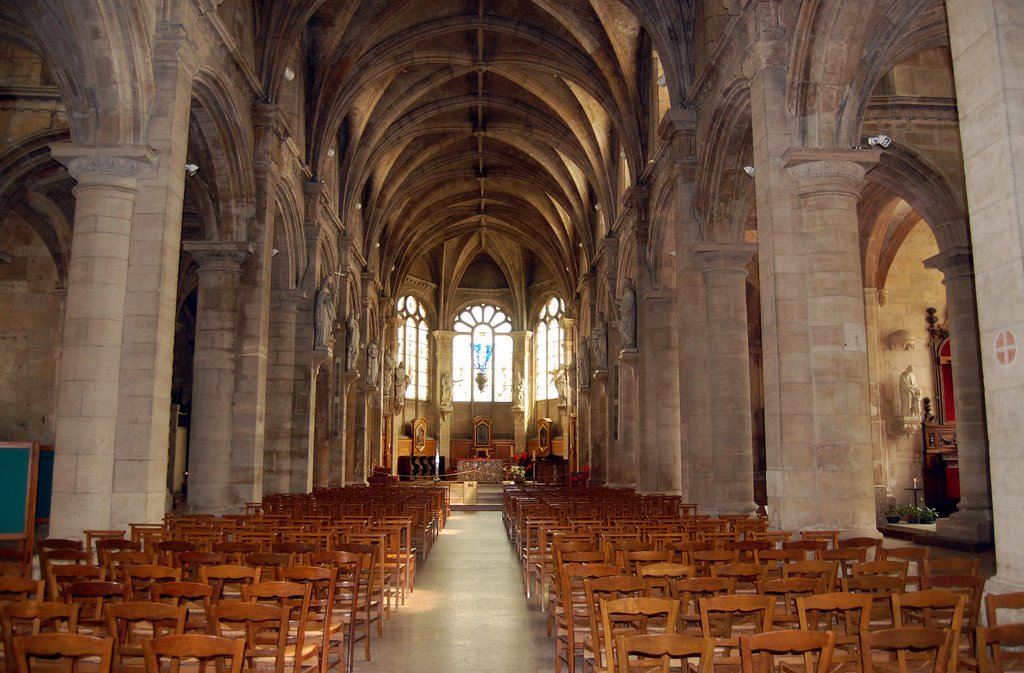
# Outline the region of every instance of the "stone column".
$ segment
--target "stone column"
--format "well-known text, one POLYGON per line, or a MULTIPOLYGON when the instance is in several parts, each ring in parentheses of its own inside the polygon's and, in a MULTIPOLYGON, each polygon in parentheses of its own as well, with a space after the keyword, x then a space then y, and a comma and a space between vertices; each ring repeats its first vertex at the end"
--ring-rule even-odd
MULTIPOLYGON (((356 343, 357 352, 356 361, 364 364, 363 372, 359 376, 359 384, 351 388, 355 398, 353 425, 354 429, 353 454, 353 484, 367 484, 372 460, 368 454, 367 429, 367 405, 372 389, 366 385, 365 366, 365 349, 361 343, 356 343)), ((360 327, 360 341, 368 334, 367 316, 368 312, 368 303, 365 299, 367 284, 364 277, 363 286, 364 290, 362 303, 356 307, 358 320, 360 327)), ((346 350, 350 345, 346 341, 346 350)))
POLYGON ((529 427, 533 422, 532 414, 535 388, 532 384, 534 373, 532 369, 533 360, 532 356, 533 350, 532 343, 533 333, 529 331, 511 332, 513 343, 513 377, 520 373, 523 378, 523 404, 521 408, 512 407, 513 415, 515 451, 521 453, 526 451, 526 443, 530 434, 529 427))
POLYGON ((867 168, 877 163, 878 151, 799 149, 784 154, 783 164, 798 186, 805 267, 803 282, 807 321, 806 341, 811 415, 808 428, 789 427, 790 431, 811 441, 799 451, 795 446, 784 456, 781 475, 783 491, 777 502, 784 527, 793 529, 826 524, 854 535, 876 535, 873 486, 866 334, 857 210, 858 188, 867 168))
POLYGON ((170 494, 167 484, 169 429, 173 435, 178 418, 171 418, 171 386, 178 289, 182 215, 187 144, 180 140, 188 134, 193 77, 199 68, 182 23, 158 23, 153 54, 155 97, 147 130, 147 141, 157 152, 157 169, 139 180, 132 222, 120 375, 111 528, 126 529, 131 521, 158 521, 170 507, 170 494))
POLYGON ((706 294, 709 391, 712 450, 710 476, 711 486, 700 501, 712 513, 754 513, 757 508, 754 500, 748 333, 747 329, 746 288, 747 266, 756 251, 756 245, 743 243, 708 243, 695 246, 695 256, 702 262, 706 294))
MULTIPOLYGON (((448 376, 450 382, 452 375, 452 355, 453 339, 456 334, 454 331, 434 330, 432 334, 434 342, 433 347, 436 376, 436 388, 439 392, 441 388, 441 379, 444 375, 448 376)), ((450 444, 451 440, 452 406, 440 407, 440 394, 438 394, 439 404, 439 428, 437 441, 441 457, 445 457, 446 467, 452 467, 451 460, 450 444)))
MULTIPOLYGON (((1024 69, 1020 57, 1019 35, 1024 24, 1024 7, 1016 0, 947 0, 946 4, 963 151, 969 217, 972 224, 972 248, 985 397, 985 407, 998 574, 988 582, 989 591, 1024 591, 1024 528, 1019 524, 1024 514, 1024 498, 1020 494, 1021 473, 1019 425, 1020 411, 1024 406, 1024 379, 1021 349, 1024 336, 1024 296, 1020 290, 1024 283, 1024 217, 1021 204, 1024 200, 1024 148, 1019 141, 1024 123, 1024 69), (1008 358, 1007 345, 1012 334, 1016 343, 1015 357, 1008 358)), ((959 425, 960 385, 956 381, 959 425)))
POLYGON ((984 543, 992 543, 992 497, 989 474, 989 455, 985 432, 984 391, 975 297, 974 273, 969 249, 958 249, 942 253, 925 261, 926 267, 939 269, 943 274, 947 293, 948 322, 953 360, 952 374, 956 409, 956 431, 961 493, 958 511, 948 518, 937 520, 937 533, 945 537, 984 543))
POLYGON ((238 294, 242 263, 252 254, 253 247, 250 243, 234 241, 224 242, 186 241, 183 248, 197 262, 199 279, 195 350, 193 364, 193 396, 188 481, 188 504, 191 511, 221 513, 231 510, 233 506, 226 485, 230 483, 234 466, 232 462, 233 398, 235 385, 238 294))
POLYGON ((77 182, 73 192, 76 200, 72 249, 69 263, 67 307, 65 311, 61 366, 58 384, 56 444, 60 449, 55 455, 51 537, 78 537, 88 528, 110 528, 112 519, 111 498, 114 491, 114 452, 118 413, 119 382, 132 217, 137 195, 137 179, 153 166, 156 158, 152 148, 140 146, 101 146, 55 145, 50 148, 52 157, 66 166, 77 182))
MULTIPOLYGON (((387 443, 387 451, 391 461, 392 474, 397 474, 398 454, 397 450, 399 437, 401 433, 401 423, 400 418, 396 419, 394 388, 394 370, 389 371, 385 368, 382 372, 382 398, 384 422, 387 432, 385 439, 387 443), (391 381, 383 381, 384 377, 389 377, 391 381)), ((386 318, 384 334, 382 340, 382 360, 384 356, 385 349, 390 349, 393 353, 397 348, 397 330, 400 320, 397 316, 393 314, 386 318)), ((398 366, 399 362, 394 362, 394 366, 398 366)))
POLYGON ((310 300, 304 293, 296 290, 277 290, 272 297, 270 351, 268 370, 267 396, 278 402, 268 406, 265 439, 263 488, 265 493, 306 493, 312 488, 311 422, 312 400, 313 394, 312 361, 310 349, 311 330, 302 328, 306 322, 310 322, 308 307, 310 300))

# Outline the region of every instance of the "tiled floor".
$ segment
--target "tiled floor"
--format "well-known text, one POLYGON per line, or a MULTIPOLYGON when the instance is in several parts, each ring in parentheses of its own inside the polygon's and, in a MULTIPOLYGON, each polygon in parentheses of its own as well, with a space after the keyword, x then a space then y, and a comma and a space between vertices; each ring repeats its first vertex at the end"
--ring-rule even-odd
POLYGON ((429 556, 418 566, 415 591, 385 625, 384 639, 371 641, 372 661, 363 662, 361 644, 357 644, 354 673, 398 673, 406 671, 418 673, 546 673, 554 670, 554 642, 546 637, 546 615, 536 606, 528 606, 523 592, 519 565, 512 546, 505 535, 500 512, 454 512, 429 556))

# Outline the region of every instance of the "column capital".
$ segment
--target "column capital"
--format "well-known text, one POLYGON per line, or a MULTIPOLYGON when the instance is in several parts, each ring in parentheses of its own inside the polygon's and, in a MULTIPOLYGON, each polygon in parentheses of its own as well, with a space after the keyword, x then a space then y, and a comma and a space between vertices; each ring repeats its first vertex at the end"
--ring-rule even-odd
POLYGON ((50 145, 51 156, 66 167, 71 175, 80 182, 101 179, 105 177, 133 181, 142 176, 156 164, 158 154, 152 147, 141 145, 81 145, 66 143, 50 145))
POLYGON ((829 149, 795 148, 786 152, 782 157, 782 165, 792 177, 797 180, 801 196, 838 191, 848 192, 853 190, 863 179, 867 171, 877 165, 882 151, 875 149, 829 149))
POLYGON ((246 241, 185 241, 182 248, 198 263, 200 272, 211 269, 215 269, 240 272, 239 266, 256 250, 254 244, 246 241))
POLYGON ((944 251, 934 256, 924 260, 924 267, 941 271, 947 280, 954 278, 973 275, 973 257, 972 248, 965 246, 958 246, 944 251))
POLYGON ((757 245, 752 243, 708 242, 710 243, 700 243, 694 246, 694 255, 702 264, 705 272, 713 271, 722 272, 735 272, 747 275, 746 266, 757 252, 757 245))

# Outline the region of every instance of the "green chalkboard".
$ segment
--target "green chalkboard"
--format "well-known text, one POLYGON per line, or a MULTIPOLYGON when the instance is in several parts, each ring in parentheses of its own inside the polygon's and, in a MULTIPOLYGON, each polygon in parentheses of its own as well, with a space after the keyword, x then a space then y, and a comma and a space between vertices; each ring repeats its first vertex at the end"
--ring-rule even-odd
POLYGON ((37 476, 38 472, 39 443, 0 442, 0 539, 23 541, 22 552, 30 557, 34 534, 37 476))

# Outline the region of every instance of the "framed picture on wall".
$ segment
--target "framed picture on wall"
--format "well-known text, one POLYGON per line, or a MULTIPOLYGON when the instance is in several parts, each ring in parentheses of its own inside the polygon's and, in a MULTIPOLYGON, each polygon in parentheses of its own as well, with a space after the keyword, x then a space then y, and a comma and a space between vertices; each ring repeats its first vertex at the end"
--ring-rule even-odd
POLYGON ((476 416, 473 420, 473 444, 474 448, 489 448, 492 443, 492 419, 484 416, 476 416))
POLYGON ((550 454, 551 444, 551 430, 552 422, 550 418, 539 418, 537 424, 538 452, 545 455, 550 454))

